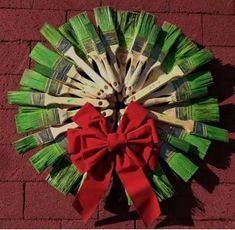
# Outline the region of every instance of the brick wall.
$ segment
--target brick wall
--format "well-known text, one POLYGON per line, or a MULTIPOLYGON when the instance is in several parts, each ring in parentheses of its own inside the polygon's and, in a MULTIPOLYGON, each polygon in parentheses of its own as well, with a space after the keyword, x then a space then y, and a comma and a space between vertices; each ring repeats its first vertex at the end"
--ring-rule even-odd
MULTIPOLYGON (((46 20, 56 26, 60 25, 73 15, 84 10, 91 12, 94 6, 105 5, 111 5, 117 9, 138 10, 144 10, 154 12, 159 18, 159 22, 167 20, 180 26, 185 34, 201 45, 210 48, 214 54, 216 59, 210 64, 217 85, 213 91, 220 97, 222 119, 221 126, 230 130, 231 137, 235 138, 234 107, 233 87, 235 83, 235 0, 230 0, 103 0, 0 0, 0 136, 0 228, 92 228, 96 227, 109 228, 140 228, 144 227, 134 212, 127 214, 123 211, 121 215, 112 214, 104 209, 104 203, 99 208, 87 225, 84 225, 78 215, 71 206, 73 198, 71 194, 65 198, 44 182, 45 174, 38 176, 28 162, 29 153, 24 156, 17 156, 10 144, 19 136, 15 133, 14 116, 17 107, 6 105, 6 92, 18 88, 21 75, 24 68, 30 67, 28 55, 35 42, 44 40, 37 31, 46 20)), ((235 145, 233 139, 229 144, 214 143, 204 163, 200 162, 201 168, 190 184, 184 185, 179 182, 179 190, 174 198, 163 203, 162 207, 163 213, 160 219, 151 227, 198 228, 235 228, 235 211, 234 207, 235 199, 235 145)))

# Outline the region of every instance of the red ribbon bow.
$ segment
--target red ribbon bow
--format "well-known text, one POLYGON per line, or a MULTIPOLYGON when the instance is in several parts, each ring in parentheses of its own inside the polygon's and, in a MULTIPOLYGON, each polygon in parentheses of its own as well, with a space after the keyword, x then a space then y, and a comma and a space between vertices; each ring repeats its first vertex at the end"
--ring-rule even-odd
POLYGON ((137 210, 138 213, 146 225, 152 223, 160 214, 160 210, 158 201, 144 172, 145 169, 154 170, 157 159, 158 150, 155 146, 158 142, 158 137, 155 126, 154 120, 148 117, 148 111, 135 102, 132 102, 128 107, 120 123, 116 133, 110 132, 105 119, 92 105, 87 103, 84 107, 80 109, 73 119, 80 127, 75 129, 68 129, 68 151, 71 155, 71 160, 81 173, 87 172, 87 176, 76 197, 73 205, 86 222, 95 210, 100 201, 108 190, 113 170, 115 169, 123 185, 137 210))

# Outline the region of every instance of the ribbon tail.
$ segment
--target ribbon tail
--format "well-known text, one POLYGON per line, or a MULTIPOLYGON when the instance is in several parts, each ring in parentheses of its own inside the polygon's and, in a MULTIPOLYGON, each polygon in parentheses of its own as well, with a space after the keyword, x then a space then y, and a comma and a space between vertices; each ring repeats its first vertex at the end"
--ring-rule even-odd
POLYGON ((139 215, 142 219, 145 225, 148 226, 155 220, 159 217, 161 213, 159 203, 155 193, 153 191, 150 184, 145 175, 142 169, 134 165, 130 171, 130 168, 126 168, 126 170, 123 169, 123 166, 119 168, 117 165, 117 172, 121 181, 122 181, 123 185, 128 193, 128 194, 132 200, 135 207, 139 215))
POLYGON ((73 206, 78 213, 79 213, 82 218, 84 222, 87 222, 88 220, 92 215, 95 211, 99 203, 104 196, 104 195, 107 191, 109 187, 112 174, 113 166, 108 169, 105 173, 105 174, 102 178, 98 178, 93 175, 96 175, 100 173, 98 173, 100 165, 98 167, 94 167, 92 170, 92 176, 88 174, 83 184, 77 194, 73 203, 73 206))

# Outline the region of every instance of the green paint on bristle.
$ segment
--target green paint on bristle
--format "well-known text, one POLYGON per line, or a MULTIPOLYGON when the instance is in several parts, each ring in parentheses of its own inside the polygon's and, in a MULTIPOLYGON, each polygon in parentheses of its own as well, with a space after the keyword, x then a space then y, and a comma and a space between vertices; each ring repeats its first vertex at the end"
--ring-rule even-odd
POLYGON ((19 112, 16 116, 16 124, 17 132, 19 132, 19 133, 32 131, 41 128, 45 128, 53 125, 60 124, 59 119, 58 112, 57 114, 57 109, 37 109, 32 112, 20 113, 19 112))
POLYGON ((62 59, 62 57, 58 54, 56 52, 52 51, 46 47, 41 43, 37 43, 37 44, 32 50, 29 56, 30 56, 31 60, 32 59, 38 63, 49 68, 53 69, 62 59))
POLYGON ((64 157, 67 152, 67 140, 65 137, 61 137, 61 139, 56 142, 49 145, 44 148, 31 157, 30 160, 31 163, 38 173, 40 173, 44 171, 47 168, 53 165, 54 164, 63 157, 64 157))
POLYGON ((192 100, 192 104, 184 103, 182 104, 183 106, 176 107, 176 111, 177 117, 178 118, 182 120, 192 120, 206 122, 218 122, 220 117, 219 111, 218 100, 215 98, 211 97, 211 98, 192 100))
POLYGON ((147 42, 145 49, 144 47, 144 51, 143 55, 147 56, 148 58, 153 50, 153 48, 156 42, 158 35, 160 31, 160 28, 155 24, 152 28, 152 29, 147 39, 148 39, 147 42))
POLYGON ((137 28, 136 26, 135 33, 133 43, 131 49, 137 52, 139 52, 143 51, 143 49, 148 38, 151 33, 151 32, 156 26, 155 21, 155 17, 152 15, 147 13, 143 13, 143 12, 139 15, 138 19, 137 28))
POLYGON ((139 14, 138 13, 123 11, 118 11, 117 14, 117 21, 118 25, 117 29, 119 40, 119 46, 128 49, 131 45, 134 38, 136 26, 137 26, 139 14))
POLYGON ((75 51, 77 52, 79 56, 86 60, 87 58, 84 52, 85 52, 84 49, 80 43, 76 40, 76 36, 72 27, 70 23, 68 22, 64 24, 59 27, 58 29, 63 36, 75 47, 75 51))
POLYGON ((190 88, 191 89, 195 89, 207 86, 210 86, 214 84, 213 78, 210 71, 201 71, 189 75, 184 78, 183 78, 188 84, 190 88))
POLYGON ((100 39, 98 34, 95 28, 92 23, 90 23, 86 25, 87 30, 89 33, 91 38, 96 45, 95 47, 97 52, 98 52, 99 55, 103 54, 104 52, 105 54, 105 48, 101 40, 100 39))
POLYGON ((171 49, 173 45, 174 45, 181 34, 181 32, 179 28, 178 28, 174 25, 167 22, 164 22, 160 31, 159 34, 156 44, 156 52, 152 53, 154 59, 157 59, 161 64, 171 49))
POLYGON ((189 143, 196 147, 196 150, 195 147, 192 151, 193 154, 197 155, 200 159, 204 159, 211 143, 212 142, 208 140, 191 134, 189 134, 185 132, 183 135, 183 139, 189 143))
POLYGON ((94 11, 96 22, 97 25, 102 33, 104 39, 106 44, 110 46, 119 44, 118 43, 118 40, 116 32, 115 23, 115 14, 111 8, 106 6, 104 7, 95 8, 94 11))
POLYGON ((168 73, 172 69, 175 64, 179 63, 181 59, 192 56, 192 55, 196 53, 199 49, 196 44, 192 42, 192 41, 182 34, 181 35, 177 41, 172 48, 172 52, 168 55, 167 56, 161 66, 164 71, 168 73))
POLYGON ((158 130, 162 141, 164 141, 176 148, 183 151, 184 152, 189 152, 191 146, 190 143, 189 143, 185 141, 184 140, 172 135, 169 133, 168 133, 161 129, 158 130))
POLYGON ((184 74, 187 74, 191 72, 197 68, 211 61, 213 57, 211 52, 210 51, 206 49, 201 49, 203 50, 200 50, 194 54, 193 55, 181 60, 179 64, 178 65, 184 74))
POLYGON ((27 136, 18 140, 14 143, 15 148, 17 152, 17 153, 21 154, 27 151, 37 147, 38 146, 39 146, 37 139, 37 138, 34 137, 36 136, 30 135, 28 136, 27 136))
POLYGON ((19 106, 18 112, 21 113, 29 113, 41 110, 43 109, 41 107, 27 106, 19 106))
POLYGON ((99 7, 94 9, 94 13, 97 26, 98 26, 103 33, 111 32, 115 32, 114 14, 114 13, 110 7, 106 6, 104 7, 99 7))
POLYGON ((173 196, 174 192, 174 188, 173 187, 169 181, 167 177, 160 164, 158 162, 155 170, 152 176, 152 180, 154 188, 154 190, 157 195, 158 199, 160 202, 169 198, 173 196))
POLYGON ((211 141, 200 137, 198 136, 187 133, 184 129, 177 127, 168 127, 168 129, 165 128, 166 130, 167 135, 171 135, 177 137, 177 138, 187 142, 192 146, 194 147, 192 148, 190 148, 190 152, 202 159, 204 159, 205 156, 208 150, 211 143, 211 141))
POLYGON ((29 69, 26 69, 24 72, 22 77, 20 83, 22 86, 26 86, 39 91, 46 92, 47 92, 49 86, 50 80, 42 75, 41 74, 29 69))
POLYGON ((26 105, 30 105, 31 103, 31 92, 25 91, 9 91, 8 94, 8 102, 9 104, 26 105))
POLYGON ((160 155, 166 162, 171 169, 173 171, 181 178, 186 182, 194 175, 198 168, 198 167, 185 156, 180 152, 169 145, 167 144, 163 144, 160 149, 160 155))
POLYGON ((61 160, 57 161, 53 167, 53 169, 47 179, 48 183, 54 187, 56 189, 66 195, 67 194, 75 188, 79 183, 82 175, 79 172, 73 164, 71 164, 71 161, 67 158, 62 158, 61 160))
POLYGON ((193 134, 206 138, 213 140, 221 141, 222 142, 228 142, 229 136, 228 131, 224 129, 212 126, 199 122, 195 122, 194 124, 194 128, 192 134, 193 134))
POLYGON ((36 72, 40 73, 42 75, 49 77, 49 78, 53 75, 54 71, 54 70, 38 63, 37 62, 34 66, 33 70, 36 72))
POLYGON ((68 22, 64 24, 59 27, 58 29, 63 36, 70 42, 71 42, 72 45, 77 46, 79 44, 76 40, 75 35, 70 23, 68 22))
POLYGON ((187 76, 183 78, 179 78, 172 82, 172 84, 176 92, 176 97, 177 101, 182 101, 201 97, 209 95, 208 94, 208 86, 211 86, 213 83, 213 79, 210 72, 208 71, 199 71, 201 72, 194 73, 187 76))
POLYGON ((87 24, 91 23, 90 22, 88 17, 86 13, 83 13, 73 17, 69 20, 70 24, 73 29, 75 36, 77 42, 81 43, 81 46, 82 44, 84 50, 88 53, 87 46, 86 48, 86 43, 89 41, 91 41, 91 39, 89 31, 87 29, 87 24))
POLYGON ((65 38, 63 36, 58 30, 51 25, 46 23, 43 26, 40 30, 41 33, 55 49, 59 52, 63 54, 64 53, 72 46, 70 42, 65 38))
POLYGON ((29 87, 24 86, 20 86, 20 89, 18 90, 23 91, 30 91, 33 90, 29 87))

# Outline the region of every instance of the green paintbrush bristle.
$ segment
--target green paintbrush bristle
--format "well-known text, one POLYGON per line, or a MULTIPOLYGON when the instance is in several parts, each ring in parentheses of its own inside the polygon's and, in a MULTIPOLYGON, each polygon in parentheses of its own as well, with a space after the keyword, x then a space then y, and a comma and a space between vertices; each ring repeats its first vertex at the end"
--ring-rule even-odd
POLYGON ((65 38, 64 38, 60 32, 51 25, 46 23, 47 24, 44 24, 40 31, 41 33, 48 41, 56 50, 62 53, 64 53, 71 47, 71 43, 65 38))
POLYGON ((19 108, 18 112, 21 113, 29 113, 41 110, 43 109, 40 107, 26 106, 19 106, 19 108))
POLYGON ((211 52, 210 51, 206 49, 203 49, 197 52, 193 55, 184 59, 182 59, 178 65, 184 74, 187 74, 191 72, 197 68, 211 61, 213 57, 211 52))
POLYGON ((8 94, 8 103, 11 104, 26 105, 30 105, 31 103, 31 92, 25 91, 9 91, 8 94))
POLYGON ((80 14, 71 18, 69 21, 72 28, 74 32, 76 40, 83 46, 87 53, 87 49, 86 44, 91 38, 86 25, 90 23, 89 19, 86 13, 81 13, 83 14, 80 14))
POLYGON ((41 74, 29 69, 26 69, 24 72, 22 77, 20 83, 22 86, 26 86, 39 91, 46 92, 47 92, 50 83, 50 79, 47 78, 42 75, 41 74))
POLYGON ((158 199, 160 202, 169 198, 173 196, 174 192, 174 188, 173 187, 169 181, 160 164, 158 163, 154 172, 152 176, 152 180, 154 188, 155 193, 156 192, 158 199))
POLYGON ((167 144, 163 144, 160 149, 160 155, 172 170, 181 178, 186 182, 194 175, 198 168, 198 167, 185 156, 177 150, 167 144))
POLYGON ((195 122, 192 134, 193 134, 206 138, 223 142, 228 142, 229 136, 228 131, 224 129, 212 126, 199 122, 195 122))
POLYGON ((165 131, 169 134, 167 135, 172 135, 189 143, 193 146, 195 147, 189 150, 195 155, 197 156, 203 160, 208 150, 211 143, 211 141, 200 137, 195 135, 190 134, 178 127, 167 127, 169 128, 165 131))
POLYGON ((149 57, 151 53, 153 50, 153 48, 156 42, 158 35, 160 31, 160 28, 155 24, 152 28, 152 29, 148 37, 147 43, 145 48, 144 49, 143 55, 147 57, 149 57))
POLYGON ((37 109, 36 111, 24 113, 18 113, 16 116, 16 126, 17 130, 19 133, 32 131, 41 128, 45 128, 53 125, 60 124, 59 114, 58 113, 58 109, 37 109))
POLYGON ((27 136, 18 140, 14 143, 15 148, 17 153, 21 154, 31 149, 35 148, 40 145, 39 144, 37 139, 34 135, 31 135, 27 136))
POLYGON ((50 50, 51 49, 46 48, 42 43, 37 43, 37 44, 32 50, 29 56, 35 61, 40 64, 49 68, 53 69, 62 59, 62 57, 55 52, 50 50))
POLYGON ((119 39, 119 46, 125 48, 129 48, 131 45, 134 38, 135 31, 138 21, 139 14, 138 13, 123 11, 118 11, 117 14, 117 21, 118 25, 117 28, 117 32, 119 39))
POLYGON ((79 43, 76 41, 74 32, 72 28, 70 23, 68 22, 64 24, 59 27, 58 29, 63 36, 69 41, 70 41, 72 45, 77 46, 79 43))
POLYGON ((164 22, 163 24, 156 43, 156 50, 157 51, 153 52, 153 57, 151 58, 157 59, 161 64, 165 58, 170 50, 181 34, 181 32, 179 28, 178 28, 174 25, 167 22, 164 22))
POLYGON ((139 52, 143 51, 143 49, 148 38, 151 33, 156 26, 155 21, 155 17, 152 15, 147 13, 143 13, 143 11, 139 16, 137 26, 135 30, 135 34, 133 42, 131 49, 132 49, 137 52, 139 52))
POLYGON ((175 64, 179 63, 181 59, 189 57, 196 53, 199 49, 196 44, 192 42, 192 41, 182 34, 181 35, 177 41, 172 48, 172 50, 169 55, 167 55, 162 64, 161 67, 164 71, 168 73, 172 69, 175 64))
POLYGON ((65 155, 67 151, 67 140, 65 137, 61 137, 61 139, 54 143, 47 146, 38 152, 30 158, 30 160, 33 166, 39 174, 40 173, 44 171, 44 170, 50 166, 51 166, 65 155))
POLYGON ((67 194, 76 187, 79 183, 82 175, 79 172, 73 164, 72 165, 70 159, 66 158, 62 158, 61 160, 57 161, 53 167, 53 169, 47 179, 48 183, 54 187, 56 189, 66 195, 67 194))
POLYGON ((36 72, 40 73, 42 75, 49 77, 49 78, 53 75, 54 71, 54 70, 38 63, 37 62, 34 66, 33 70, 36 72))
POLYGON ((76 40, 76 36, 72 27, 70 23, 68 22, 64 24, 59 27, 58 29, 63 36, 75 47, 75 51, 77 52, 79 56, 83 58, 85 61, 87 58, 84 52, 84 49, 80 43, 76 40))
POLYGON ((196 100, 191 101, 194 103, 190 104, 186 103, 182 104, 182 106, 175 107, 176 111, 176 115, 178 119, 185 120, 192 120, 206 122, 218 122, 220 118, 218 102, 219 101, 215 98, 213 97, 211 98, 196 100))
POLYGON ((189 152, 191 146, 190 143, 187 142, 182 139, 178 138, 177 137, 170 134, 170 133, 163 131, 165 130, 159 129, 158 130, 159 135, 161 139, 161 140, 166 142, 176 148, 183 151, 184 152, 189 152))
POLYGON ((115 32, 114 15, 114 13, 110 7, 106 6, 102 7, 99 7, 94 9, 94 13, 96 22, 97 25, 104 34, 107 33, 111 32, 115 32))

